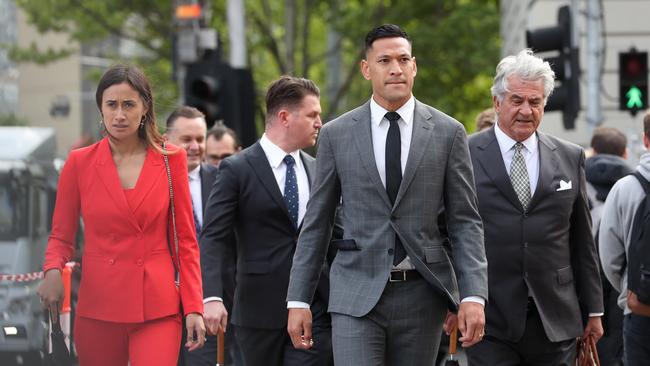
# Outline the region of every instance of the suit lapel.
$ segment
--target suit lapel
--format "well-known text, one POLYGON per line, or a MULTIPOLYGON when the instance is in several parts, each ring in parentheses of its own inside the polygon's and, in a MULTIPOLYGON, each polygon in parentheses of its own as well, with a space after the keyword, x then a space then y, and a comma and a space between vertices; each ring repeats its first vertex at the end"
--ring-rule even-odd
POLYGON ((206 206, 208 198, 212 188, 213 179, 207 171, 207 170, 202 163, 199 171, 201 183, 201 197, 204 210, 206 206))
POLYGON ((381 181, 374 156, 371 132, 370 107, 370 102, 368 102, 359 109, 357 113, 351 116, 354 124, 353 128, 356 144, 359 154, 359 158, 382 199, 388 207, 392 208, 393 206, 390 202, 385 188, 381 181))
POLYGON ((433 135, 433 130, 432 115, 424 108, 420 104, 416 99, 413 120, 412 136, 407 162, 400 187, 396 198, 394 207, 397 207, 412 181, 425 153, 428 145, 433 135))
POLYGON ((523 208, 515 192, 507 172, 493 126, 488 132, 482 134, 477 146, 480 151, 476 153, 475 159, 479 162, 484 172, 493 182, 505 197, 516 207, 523 211, 523 208))
POLYGON ((115 164, 112 157, 107 137, 101 141, 98 154, 95 163, 95 171, 99 179, 106 188, 107 195, 113 202, 120 213, 124 213, 129 216, 129 220, 125 220, 139 230, 136 218, 128 204, 124 195, 115 164))
POLYGON ((529 206, 529 210, 533 209, 545 196, 554 192, 553 182, 556 174, 559 168, 559 161, 556 152, 557 146, 544 134, 538 132, 539 166, 539 174, 538 181, 535 192, 531 199, 529 206))
POLYGON ((254 174, 258 177, 262 184, 261 184, 275 202, 283 211, 288 219, 289 216, 287 207, 274 175, 267 157, 258 140, 251 148, 250 153, 246 156, 249 163, 253 169, 254 174))

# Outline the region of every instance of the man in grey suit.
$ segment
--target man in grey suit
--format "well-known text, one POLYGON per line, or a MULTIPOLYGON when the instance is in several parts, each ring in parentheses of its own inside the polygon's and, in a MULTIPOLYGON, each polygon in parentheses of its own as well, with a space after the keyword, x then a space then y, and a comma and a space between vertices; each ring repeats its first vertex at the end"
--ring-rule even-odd
POLYGON ((494 107, 497 114, 497 125, 472 136, 469 140, 480 212, 485 228, 485 246, 489 267, 489 304, 486 308, 486 335, 482 342, 468 350, 470 365, 502 366, 519 365, 573 365, 575 358, 575 338, 592 334, 597 341, 603 333, 600 317, 603 311, 601 288, 596 249, 591 232, 591 219, 587 203, 584 164, 584 151, 578 146, 538 131, 547 99, 554 87, 554 74, 549 63, 533 55, 530 50, 523 50, 518 55, 505 57, 497 67, 492 91, 494 107))
POLYGON ((361 63, 362 76, 371 81, 373 94, 370 101, 324 126, 320 136, 312 194, 294 257, 287 298, 289 310, 288 330, 295 348, 307 348, 324 341, 311 337, 311 312, 307 306, 316 290, 320 267, 326 255, 336 208, 340 203, 345 230, 343 239, 331 241, 338 251, 331 266, 329 311, 332 317, 332 341, 336 365, 432 365, 437 352, 444 316, 448 308, 459 312, 461 339, 467 347, 481 340, 484 323, 484 301, 487 297, 486 262, 465 130, 461 124, 443 113, 416 100, 411 93, 417 69, 408 35, 396 25, 384 25, 371 30, 366 37, 365 59, 361 63), (444 203, 453 260, 446 253, 436 220, 444 203))

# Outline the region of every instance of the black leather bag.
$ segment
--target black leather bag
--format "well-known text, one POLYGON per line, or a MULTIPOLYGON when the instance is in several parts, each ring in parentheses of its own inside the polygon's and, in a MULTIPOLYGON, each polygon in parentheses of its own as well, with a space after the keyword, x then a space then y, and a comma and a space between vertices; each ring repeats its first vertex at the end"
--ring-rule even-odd
POLYGON ((51 325, 51 342, 52 352, 47 355, 46 361, 46 365, 51 366, 73 366, 74 361, 65 342, 65 336, 62 331, 60 325, 60 319, 58 309, 57 310, 58 305, 55 305, 55 309, 50 309, 51 325))

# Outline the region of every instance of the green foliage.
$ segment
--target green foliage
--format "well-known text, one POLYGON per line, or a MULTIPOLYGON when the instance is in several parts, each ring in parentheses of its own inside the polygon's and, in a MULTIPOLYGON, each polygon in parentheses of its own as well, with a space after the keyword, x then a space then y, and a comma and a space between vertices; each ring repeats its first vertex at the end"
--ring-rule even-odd
POLYGON ((26 126, 28 125, 28 121, 26 119, 17 117, 13 114, 0 114, 0 126, 26 126))
MULTIPOLYGON (((497 0, 423 0, 416 2, 392 0, 246 0, 246 12, 248 59, 257 85, 258 105, 262 105, 267 85, 283 73, 311 78, 321 87, 324 118, 328 120, 370 98, 370 83, 361 76, 359 68, 365 34, 374 26, 384 23, 400 24, 411 36, 418 67, 414 93, 418 99, 436 107, 471 126, 477 113, 491 105, 489 87, 499 55, 499 9, 497 0), (327 81, 332 72, 328 65, 328 57, 338 61, 340 72, 339 85, 330 86, 327 81), (328 34, 336 31, 341 38, 334 48, 328 50, 328 34), (325 91, 335 88, 333 96, 325 91)), ((51 31, 67 32, 71 40, 85 44, 93 44, 110 37, 130 40, 146 51, 146 56, 129 62, 139 63, 152 81, 158 109, 165 111, 177 105, 177 87, 171 79, 172 38, 174 31, 172 0, 15 0, 28 15, 28 19, 42 32, 51 31)), ((12 50, 12 59, 23 62, 33 61, 41 63, 67 56, 74 48, 42 51, 32 47, 24 50, 12 50)), ((224 59, 229 52, 226 12, 226 1, 212 1, 211 25, 219 32, 224 59)))

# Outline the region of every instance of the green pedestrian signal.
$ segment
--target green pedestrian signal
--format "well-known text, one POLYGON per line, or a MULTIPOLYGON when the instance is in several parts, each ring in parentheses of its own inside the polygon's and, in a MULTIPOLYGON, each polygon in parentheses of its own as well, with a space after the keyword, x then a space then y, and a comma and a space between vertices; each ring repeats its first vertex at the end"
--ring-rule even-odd
POLYGON ((636 108, 639 109, 643 108, 642 93, 640 89, 635 86, 632 86, 628 91, 626 94, 627 100, 627 101, 626 105, 627 109, 632 109, 636 108))
POLYGON ((619 110, 628 111, 634 116, 638 111, 648 108, 648 56, 647 52, 639 52, 633 47, 629 52, 619 52, 619 110))

